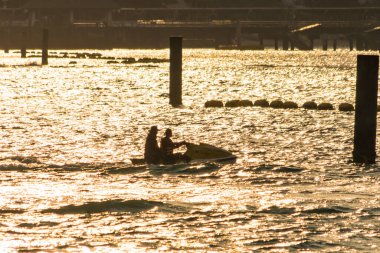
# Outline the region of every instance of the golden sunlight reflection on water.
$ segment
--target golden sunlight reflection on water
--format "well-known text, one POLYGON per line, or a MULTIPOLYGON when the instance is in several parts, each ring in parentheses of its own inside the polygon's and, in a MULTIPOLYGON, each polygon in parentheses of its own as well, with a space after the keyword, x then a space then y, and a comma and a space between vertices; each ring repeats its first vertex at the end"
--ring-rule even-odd
MULTIPOLYGON (((379 175, 377 166, 362 167, 351 164, 353 129, 353 112, 289 110, 256 107, 238 108, 203 108, 207 100, 259 99, 293 101, 301 105, 306 101, 329 102, 336 107, 343 102, 354 103, 356 72, 356 53, 342 50, 335 52, 225 51, 185 49, 184 53, 183 92, 184 108, 173 108, 168 105, 168 63, 138 64, 107 63, 106 60, 76 59, 77 64, 68 64, 73 59, 49 59, 49 66, 29 66, 41 59, 21 59, 15 54, 5 55, 0 53, 1 86, 0 99, 0 170, 0 251, 147 252, 189 252, 306 251, 315 252, 379 250, 379 175), (131 165, 130 158, 142 157, 145 137, 150 125, 158 125, 160 138, 167 127, 173 128, 173 139, 197 143, 204 142, 230 150, 239 157, 236 164, 215 164, 160 166, 131 165)), ((168 59, 169 50, 113 50, 100 52, 106 56, 168 59)))

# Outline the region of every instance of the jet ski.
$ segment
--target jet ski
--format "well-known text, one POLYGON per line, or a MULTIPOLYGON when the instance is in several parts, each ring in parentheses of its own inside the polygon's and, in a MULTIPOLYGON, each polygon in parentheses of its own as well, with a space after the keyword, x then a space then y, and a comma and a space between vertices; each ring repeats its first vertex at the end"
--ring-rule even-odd
MULTIPOLYGON (((187 150, 184 154, 188 159, 185 161, 180 161, 180 163, 196 164, 200 163, 215 162, 232 163, 236 162, 237 157, 230 152, 224 149, 216 147, 212 145, 203 143, 198 144, 186 143, 187 150)), ((131 159, 132 164, 139 165, 146 164, 145 159, 131 159)))

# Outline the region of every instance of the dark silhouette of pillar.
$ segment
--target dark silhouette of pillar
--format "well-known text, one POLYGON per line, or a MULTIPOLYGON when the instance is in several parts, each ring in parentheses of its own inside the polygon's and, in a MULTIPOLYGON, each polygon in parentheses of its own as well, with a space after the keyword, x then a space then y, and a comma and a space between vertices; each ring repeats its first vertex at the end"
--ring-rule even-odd
POLYGON ((259 40, 260 46, 261 47, 259 48, 264 49, 264 39, 261 35, 259 40))
POLYGON ((356 50, 358 51, 362 51, 364 48, 363 44, 363 40, 361 38, 357 38, 356 43, 356 50))
POLYGON ((364 39, 363 42, 363 47, 365 51, 369 51, 370 50, 368 41, 364 39))
POLYGON ((289 42, 288 38, 284 37, 286 38, 283 38, 283 44, 282 42, 283 50, 287 51, 288 49, 289 51, 289 42))
POLYGON ((22 47, 21 50, 21 58, 26 58, 27 54, 26 48, 24 47, 22 47))
POLYGON ((4 40, 5 44, 4 49, 4 53, 9 53, 9 48, 11 43, 11 39, 10 35, 11 35, 10 29, 8 29, 4 32, 5 38, 4 40))
POLYGON ((278 44, 278 39, 276 38, 274 42, 275 44, 274 48, 275 46, 275 50, 278 50, 279 49, 278 44))
POLYGON ((333 41, 333 50, 336 51, 337 49, 337 41, 335 38, 333 41))
POLYGON ((314 39, 311 39, 310 42, 310 50, 312 50, 313 52, 314 48, 314 39))
POLYGON ((236 33, 236 44, 239 49, 241 48, 242 44, 242 29, 241 22, 239 21, 237 22, 236 33))
POLYGON ((21 45, 22 43, 21 50, 21 58, 26 58, 27 53, 26 48, 26 41, 27 39, 26 32, 22 32, 22 40, 21 45))
POLYGON ((293 41, 290 41, 290 46, 292 52, 293 50, 294 52, 295 48, 293 41))
POLYGON ((43 29, 42 40, 42 65, 47 65, 48 63, 48 46, 49 32, 47 28, 43 29))
POLYGON ((170 37, 170 89, 169 94, 170 104, 173 106, 178 106, 182 105, 182 43, 183 37, 170 37))
POLYGON ((356 96, 355 122, 354 139, 353 161, 356 163, 367 163, 365 164, 375 163, 376 155, 376 136, 377 114, 378 79, 379 60, 379 56, 369 55, 358 55, 357 60, 357 73, 356 96))
POLYGON ((351 38, 349 41, 349 45, 350 51, 353 51, 354 47, 354 42, 351 38))
POLYGON ((322 47, 323 51, 327 51, 328 49, 328 40, 324 39, 322 43, 322 47))

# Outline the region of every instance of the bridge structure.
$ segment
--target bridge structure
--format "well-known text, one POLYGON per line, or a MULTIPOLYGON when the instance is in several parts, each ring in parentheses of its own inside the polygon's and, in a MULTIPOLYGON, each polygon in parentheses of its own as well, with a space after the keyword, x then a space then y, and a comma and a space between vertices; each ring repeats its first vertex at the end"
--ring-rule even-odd
POLYGON ((327 50, 330 44, 333 49, 340 47, 361 50, 380 50, 380 7, 324 8, 310 8, 299 6, 286 7, 228 8, 117 8, 113 6, 109 8, 95 8, 87 9, 83 7, 66 6, 43 8, 39 6, 26 6, 12 9, 6 8, 0 9, 0 48, 17 48, 26 43, 28 48, 40 48, 42 28, 48 28, 50 32, 50 47, 55 48, 163 48, 168 47, 168 36, 184 36, 184 47, 203 47, 253 49, 273 48, 287 50, 291 49, 310 50, 318 47, 327 50))

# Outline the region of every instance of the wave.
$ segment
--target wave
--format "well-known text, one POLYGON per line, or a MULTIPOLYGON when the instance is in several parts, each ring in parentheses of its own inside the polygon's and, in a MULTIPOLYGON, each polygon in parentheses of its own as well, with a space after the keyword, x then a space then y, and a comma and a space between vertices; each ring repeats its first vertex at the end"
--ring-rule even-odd
POLYGON ((341 245, 333 243, 332 243, 324 241, 316 241, 310 240, 307 240, 303 241, 294 245, 290 246, 291 249, 296 250, 303 250, 301 249, 308 250, 313 249, 315 250, 322 249, 326 250, 326 248, 333 247, 337 247, 341 245))
POLYGON ((105 170, 105 173, 112 174, 134 174, 141 173, 146 171, 146 166, 130 166, 132 167, 119 168, 121 167, 115 168, 109 168, 105 170))
POLYGON ((3 158, 1 159, 2 161, 7 160, 16 161, 25 164, 41 164, 41 163, 38 158, 31 156, 12 156, 10 157, 3 158))
POLYGON ((69 205, 65 206, 55 209, 46 209, 41 212, 44 213, 67 214, 90 214, 106 212, 123 212, 136 213, 150 210, 156 207, 162 206, 165 204, 161 202, 142 200, 129 200, 125 201, 119 199, 115 200, 112 200, 96 202, 90 202, 80 205, 69 205))
POLYGON ((153 166, 149 168, 150 173, 155 175, 170 174, 205 174, 214 172, 220 169, 222 167, 218 165, 213 163, 206 163, 208 164, 196 165, 183 164, 171 165, 167 165, 153 166))
POLYGON ((277 172, 288 173, 298 173, 303 171, 305 169, 294 167, 280 167, 274 170, 277 172))
POLYGON ((330 214, 345 213, 349 213, 354 212, 354 210, 350 208, 346 207, 336 206, 332 207, 325 207, 315 208, 301 211, 303 212, 301 213, 308 214, 330 214))
POLYGON ((261 246, 274 245, 281 242, 279 239, 271 239, 267 238, 269 239, 260 239, 244 244, 247 246, 261 246))
POLYGON ((295 167, 291 166, 285 166, 267 165, 263 165, 255 168, 253 169, 257 172, 271 171, 275 172, 286 173, 299 173, 305 170, 302 168, 295 167))
POLYGON ((16 164, 9 164, 5 165, 0 165, 0 171, 26 171, 32 169, 29 167, 24 165, 16 164))
POLYGON ((292 214, 296 213, 296 209, 294 208, 290 208, 274 206, 272 206, 266 209, 259 210, 258 213, 271 214, 292 214))
POLYGON ((59 225, 61 223, 55 222, 51 222, 45 221, 47 222, 31 223, 22 223, 18 225, 18 227, 27 228, 44 227, 51 227, 59 225))
POLYGON ((0 214, 20 214, 25 213, 25 210, 19 209, 0 209, 0 214))

